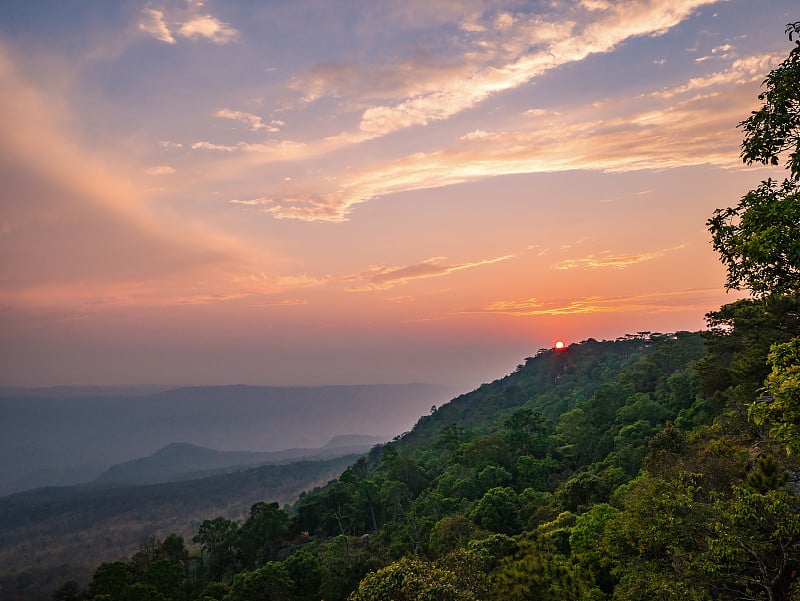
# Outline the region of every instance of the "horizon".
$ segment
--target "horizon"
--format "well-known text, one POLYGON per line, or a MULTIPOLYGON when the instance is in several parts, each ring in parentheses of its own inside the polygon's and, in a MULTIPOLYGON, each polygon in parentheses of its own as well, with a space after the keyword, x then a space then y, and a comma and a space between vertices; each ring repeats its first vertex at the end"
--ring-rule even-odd
MULTIPOLYGON (((224 382, 206 384, 184 383, 168 383, 98 384, 89 383, 61 384, 38 386, 17 386, 0 384, 0 394, 6 394, 13 390, 30 391, 43 391, 62 389, 69 390, 78 389, 87 393, 91 391, 114 391, 120 394, 126 390, 131 396, 140 392, 147 395, 182 389, 203 388, 271 388, 282 389, 305 388, 309 389, 332 388, 383 387, 426 386, 441 388, 457 396, 471 392, 483 385, 513 374, 514 368, 509 368, 502 374, 464 390, 457 385, 420 381, 403 381, 389 382, 383 381, 370 383, 356 382, 309 384, 298 383, 288 384, 224 382)), ((678 330, 673 332, 654 332, 648 331, 630 332, 613 339, 589 337, 579 341, 565 341, 557 340, 551 347, 541 347, 535 352, 517 360, 523 362, 536 357, 543 351, 559 351, 568 349, 571 345, 581 345, 590 341, 599 342, 615 342, 631 336, 648 335, 671 336, 682 332, 699 333, 706 330, 678 330), (564 341, 564 347, 557 345, 564 341)))
POLYGON ((0 328, 0 385, 5 387, 114 386, 319 386, 420 382, 468 390, 506 375, 524 358, 560 340, 614 339, 640 331, 702 331, 706 313, 745 294, 724 289, 725 275, 704 225, 715 209, 733 205, 762 179, 783 175, 781 168, 741 165, 739 124, 757 105, 763 79, 791 48, 783 29, 798 18, 794 2, 751 3, 745 0, 641 0, 616 4, 605 0, 544 3, 486 1, 374 3, 300 1, 286 4, 180 0, 88 2, 66 8, 54 0, 35 4, 14 0, 0 5, 0 208, 0 328))

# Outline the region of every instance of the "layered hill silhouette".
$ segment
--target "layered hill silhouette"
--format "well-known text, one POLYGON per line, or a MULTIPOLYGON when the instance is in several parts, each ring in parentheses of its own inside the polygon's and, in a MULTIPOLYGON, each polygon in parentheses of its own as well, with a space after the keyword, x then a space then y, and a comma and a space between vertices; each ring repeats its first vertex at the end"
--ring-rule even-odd
MULTIPOLYGON (((94 480, 114 465, 153 454, 164 447, 178 441, 223 452, 237 451, 274 452, 289 449, 320 449, 338 436, 355 434, 375 436, 387 440, 409 428, 434 405, 440 405, 455 393, 446 387, 424 384, 330 386, 312 387, 226 386, 189 387, 164 390, 145 388, 61 387, 46 389, 0 389, 0 421, 4 426, 4 436, 0 438, 0 496, 42 486, 61 486, 94 480)), ((244 458, 243 464, 261 463, 260 458, 244 458)), ((303 451, 286 458, 298 458, 309 454, 303 451)), ((220 459, 226 466, 235 457, 220 459)), ((312 454, 331 457, 325 452, 312 454)))
POLYGON ((172 443, 160 449, 151 455, 114 465, 100 475, 95 481, 101 483, 136 484, 153 484, 197 479, 223 473, 242 471, 250 467, 261 465, 278 465, 301 461, 323 460, 349 455, 366 453, 374 445, 386 441, 384 437, 375 437, 363 435, 337 436, 322 448, 299 448, 270 452, 220 451, 187 443, 172 443))

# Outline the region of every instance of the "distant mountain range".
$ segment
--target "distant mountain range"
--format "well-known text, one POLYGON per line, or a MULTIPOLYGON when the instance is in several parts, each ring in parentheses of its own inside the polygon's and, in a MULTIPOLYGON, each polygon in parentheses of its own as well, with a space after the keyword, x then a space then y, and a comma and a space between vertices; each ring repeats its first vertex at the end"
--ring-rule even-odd
POLYGON ((350 435, 336 437, 323 447, 313 449, 299 448, 270 452, 221 451, 186 443, 173 443, 162 448, 151 455, 114 465, 100 475, 95 481, 100 482, 127 484, 151 484, 189 480, 238 471, 260 465, 281 465, 294 462, 329 459, 346 455, 366 453, 375 445, 386 441, 384 437, 350 435))
MULTIPOLYGON (((140 472, 132 481, 151 482, 181 474, 309 457, 332 457, 326 452, 316 452, 331 445, 334 437, 355 433, 372 435, 369 444, 376 440, 387 440, 411 428, 421 415, 428 414, 432 405, 441 405, 453 396, 454 390, 440 386, 424 384, 302 387, 232 386, 187 387, 164 390, 158 387, 64 387, 29 389, 0 388, 0 421, 5 429, 0 441, 0 496, 43 486, 68 485, 95 480, 109 481, 132 467, 123 468, 116 465, 152 455, 177 440, 221 453, 248 451, 255 455, 206 455, 212 466, 201 462, 179 466, 179 448, 166 453, 170 458, 160 470, 153 466, 164 456, 146 462, 149 472, 140 472), (281 451, 286 457, 261 455, 281 451)), ((337 455, 348 451, 340 448, 337 455)))

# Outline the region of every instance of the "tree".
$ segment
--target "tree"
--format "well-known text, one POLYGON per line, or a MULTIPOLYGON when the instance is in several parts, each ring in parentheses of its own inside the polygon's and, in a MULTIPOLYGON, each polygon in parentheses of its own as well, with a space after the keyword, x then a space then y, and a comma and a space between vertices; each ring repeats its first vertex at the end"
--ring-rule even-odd
POLYGON ((604 597, 583 574, 576 570, 574 565, 559 554, 554 546, 546 540, 522 541, 518 554, 513 557, 504 559, 493 575, 494 589, 490 598, 493 601, 555 601, 570 600, 595 601, 604 597))
MULTIPOLYGON (((710 230, 714 249, 720 253, 721 259, 727 270, 726 289, 750 289, 758 298, 776 294, 792 294, 800 291, 800 238, 797 233, 800 222, 800 188, 795 180, 787 179, 780 185, 768 179, 757 188, 747 193, 736 207, 715 210, 713 217, 707 222, 710 230)), ((796 84, 800 89, 800 78, 796 84)))
POLYGON ((473 601, 477 598, 472 590, 462 588, 455 572, 415 558, 405 558, 366 576, 360 583, 358 587, 349 597, 349 601, 417 601, 421 600, 438 601, 473 601))
POLYGON ((769 425, 771 436, 787 444, 787 451, 794 454, 800 453, 800 338, 795 338, 786 343, 773 345, 767 359, 772 366, 772 371, 767 378, 766 389, 769 394, 762 397, 751 405, 749 412, 757 424, 765 423, 769 425))
POLYGON ((292 583, 291 594, 292 598, 298 601, 314 601, 319 598, 319 591, 322 580, 322 565, 318 556, 304 549, 300 549, 292 554, 283 562, 286 567, 292 583))
POLYGON ((202 545, 202 551, 208 554, 208 566, 212 580, 219 580, 229 570, 234 567, 236 556, 235 545, 238 539, 239 529, 236 523, 220 516, 212 520, 205 520, 200 526, 197 533, 193 538, 194 542, 202 545))
POLYGON ((800 557, 800 515, 797 511, 797 496, 787 491, 770 490, 762 494, 743 487, 734 487, 734 498, 717 501, 715 507, 718 518, 714 520, 714 532, 708 539, 708 552, 702 555, 698 563, 708 574, 711 589, 719 593, 722 598, 745 599, 762 599, 766 601, 783 601, 790 599, 789 592, 792 581, 796 579, 796 567, 800 557))
POLYGON ((119 561, 103 563, 96 569, 88 586, 88 598, 91 599, 96 596, 108 595, 113 599, 121 599, 124 590, 133 583, 134 579, 133 569, 129 564, 119 561))
POLYGON ((769 179, 743 197, 738 206, 725 209, 717 209, 707 224, 711 233, 714 249, 718 251, 728 271, 726 289, 750 289, 756 297, 767 297, 774 294, 792 294, 800 292, 800 239, 795 235, 800 224, 800 105, 800 21, 788 25, 786 31, 791 41, 798 35, 795 45, 785 60, 769 73, 763 84, 768 88, 758 96, 763 106, 740 124, 745 133, 741 155, 744 162, 777 165, 782 154, 788 151, 787 167, 791 175, 780 185, 769 179))
POLYGON ((517 533, 520 527, 518 515, 519 500, 514 490, 508 487, 497 487, 489 490, 478 502, 471 515, 474 522, 483 528, 490 531, 509 535, 517 533))
POLYGON ((440 556, 457 549, 465 547, 478 530, 473 522, 462 514, 446 516, 437 522, 431 530, 429 547, 431 552, 436 556, 440 556))
POLYGON ((288 529, 288 516, 277 502, 257 502, 251 506, 249 517, 238 531, 239 547, 248 567, 252 567, 274 559, 278 549, 283 541, 288 529))
POLYGON ((289 601, 292 586, 292 582, 287 569, 283 563, 270 561, 257 570, 241 572, 233 577, 231 588, 223 601, 289 601))
POLYGON ((791 150, 787 163, 792 179, 797 180, 800 176, 800 22, 787 24, 786 32, 791 42, 796 34, 798 38, 790 54, 779 66, 772 70, 763 83, 768 88, 757 97, 764 103, 761 109, 754 111, 748 119, 740 123, 745 132, 745 138, 742 144, 742 158, 745 163, 759 162, 765 164, 778 165, 780 153, 791 150))

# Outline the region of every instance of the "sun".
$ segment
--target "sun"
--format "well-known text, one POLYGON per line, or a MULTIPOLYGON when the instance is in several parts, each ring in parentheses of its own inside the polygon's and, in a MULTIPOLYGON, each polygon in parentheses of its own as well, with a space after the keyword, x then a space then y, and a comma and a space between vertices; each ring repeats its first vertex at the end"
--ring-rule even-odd
POLYGON ((554 342, 554 348, 557 350, 564 350, 566 347, 565 341, 559 339, 554 342))

